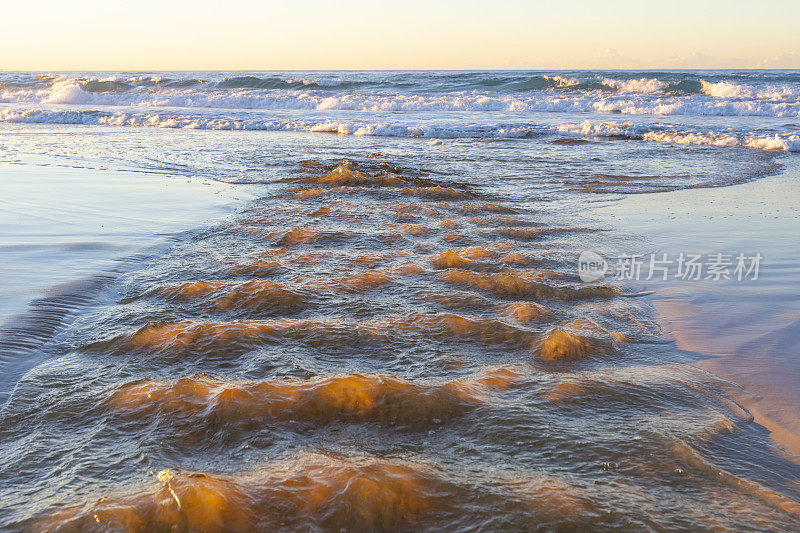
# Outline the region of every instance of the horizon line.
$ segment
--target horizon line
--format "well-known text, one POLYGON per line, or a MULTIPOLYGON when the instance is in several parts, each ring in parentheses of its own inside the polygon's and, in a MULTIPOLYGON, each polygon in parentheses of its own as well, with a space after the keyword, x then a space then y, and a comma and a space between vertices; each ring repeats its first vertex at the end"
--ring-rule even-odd
POLYGON ((18 69, 0 68, 0 72, 18 72, 23 73, 46 72, 531 72, 548 71, 571 72, 599 71, 638 72, 652 72, 675 71, 681 72, 694 71, 800 71, 800 67, 786 68, 744 67, 724 67, 660 68, 656 67, 648 68, 616 68, 612 67, 596 68, 580 68, 576 67, 562 68, 543 68, 415 68, 335 68, 331 69, 317 68, 292 68, 288 69, 270 68, 234 68, 230 69, 218 68, 203 69, 181 68, 124 68, 102 69, 98 68, 28 69, 18 69))

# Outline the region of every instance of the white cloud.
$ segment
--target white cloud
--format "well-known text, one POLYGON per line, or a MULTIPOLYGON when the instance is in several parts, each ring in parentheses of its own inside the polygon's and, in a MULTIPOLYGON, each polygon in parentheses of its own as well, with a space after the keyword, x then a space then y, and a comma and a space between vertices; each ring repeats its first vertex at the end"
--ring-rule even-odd
POLYGON ((796 69, 800 68, 800 54, 796 51, 791 51, 786 53, 780 54, 770 59, 765 60, 758 64, 759 68, 788 69, 796 69))

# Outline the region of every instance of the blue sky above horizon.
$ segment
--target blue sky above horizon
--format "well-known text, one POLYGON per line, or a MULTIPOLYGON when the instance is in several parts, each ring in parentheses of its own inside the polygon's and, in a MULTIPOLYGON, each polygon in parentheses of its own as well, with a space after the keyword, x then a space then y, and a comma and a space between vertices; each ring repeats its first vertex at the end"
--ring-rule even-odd
POLYGON ((4 23, 0 38, 0 70, 210 70, 214 69, 269 70, 336 69, 521 69, 800 68, 800 2, 693 1, 681 0, 660 4, 625 0, 609 2, 497 0, 493 2, 409 0, 391 4, 364 0, 275 2, 231 0, 227 2, 142 0, 125 4, 94 0, 14 2, 3 7, 4 23))

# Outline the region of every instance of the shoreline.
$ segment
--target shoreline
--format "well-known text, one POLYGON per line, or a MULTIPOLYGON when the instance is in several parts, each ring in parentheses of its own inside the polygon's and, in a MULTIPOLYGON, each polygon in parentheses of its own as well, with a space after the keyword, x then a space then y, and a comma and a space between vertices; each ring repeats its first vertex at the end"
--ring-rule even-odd
MULTIPOLYGON (((627 251, 635 253, 697 251, 753 252, 754 242, 768 247, 760 285, 713 284, 700 282, 647 282, 636 287, 654 292, 648 297, 666 334, 680 350, 694 352, 700 359, 692 365, 733 383, 729 391, 771 434, 773 440, 800 464, 800 392, 794 393, 790 383, 800 383, 800 364, 780 359, 779 352, 800 353, 800 304, 800 289, 794 288, 792 273, 800 273, 800 253, 792 254, 792 222, 800 229, 800 163, 787 156, 783 161, 785 169, 777 175, 729 186, 629 195, 591 210, 622 232, 646 236, 646 249, 627 251), (767 212, 766 204, 781 206, 767 212), (770 276, 774 268, 780 276, 770 276)), ((75 215, 68 202, 89 202, 92 208, 76 215, 84 218, 71 225, 70 232, 46 232, 41 229, 54 226, 51 220, 13 238, 18 242, 0 244, 0 252, 29 247, 36 250, 75 246, 80 254, 95 250, 91 260, 72 271, 58 271, 58 283, 40 284, 27 294, 25 308, 4 306, 0 328, 26 316, 28 305, 43 297, 59 297, 72 291, 91 292, 92 274, 101 274, 129 253, 151 247, 156 241, 229 213, 233 204, 253 194, 237 185, 235 195, 218 193, 232 190, 229 184, 171 176, 127 172, 52 166, 36 163, 0 165, 0 175, 20 174, 27 179, 51 180, 37 207, 43 209, 53 188, 52 176, 71 178, 59 192, 58 203, 68 203, 63 212, 75 215), (131 187, 138 192, 102 211, 97 202, 119 187, 131 187), (69 188, 91 191, 90 198, 78 196, 69 188), (111 222, 108 228, 94 228, 100 217, 111 222), (149 201, 146 210, 136 205, 145 195, 149 201), (134 216, 114 218, 117 210, 134 216), (156 202, 162 192, 168 192, 166 201, 156 202)), ((6 207, 14 203, 13 193, 28 194, 38 183, 7 189, 6 207)), ((0 227, 7 228, 13 216, 31 215, 22 208, 7 210, 6 219, 0 218, 0 227)), ((17 380, 7 375, 0 385, 0 399, 4 400, 17 380)), ((25 372, 36 362, 27 361, 20 370, 25 372)), ((17 364, 2 359, 7 370, 17 364)))
POLYGON ((620 250, 621 253, 662 254, 697 253, 764 254, 758 280, 640 281, 634 285, 637 290, 652 291, 648 298, 666 335, 681 350, 695 353, 699 359, 692 365, 730 382, 727 393, 749 411, 755 422, 769 430, 771 439, 790 460, 800 464, 800 327, 800 288, 795 284, 800 275, 800 252, 795 243, 800 225, 800 162, 787 155, 781 162, 786 166, 779 174, 740 184, 717 188, 690 189, 628 196, 593 211, 621 231, 646 237, 636 250, 620 250))
POLYGON ((108 267, 115 261, 157 244, 174 233, 194 228, 207 221, 229 213, 231 205, 248 196, 248 191, 237 185, 235 194, 231 194, 232 186, 204 179, 120 170, 105 170, 54 165, 35 160, 21 164, 0 163, 0 174, 4 182, 3 197, 0 203, 0 259, 6 267, 4 279, 0 286, 0 327, 12 316, 24 310, 33 298, 45 296, 60 285, 81 280, 108 267), (35 263, 35 270, 26 266, 35 263))
POLYGON ((252 196, 249 187, 232 186, 203 179, 118 170, 106 170, 51 165, 41 160, 22 164, 0 163, 0 172, 4 185, 4 195, 0 203, 0 260, 5 274, 0 283, 0 365, 3 375, 0 379, 0 406, 7 399, 20 377, 47 357, 37 349, 82 307, 89 305, 101 290, 120 275, 136 267, 138 259, 163 245, 176 234, 199 227, 231 213, 235 205, 252 196))
MULTIPOLYGON (((625 234, 565 229, 558 216, 569 206, 556 202, 551 213, 472 185, 406 173, 388 173, 372 162, 315 165, 310 172, 288 177, 256 200, 228 215, 171 238, 169 251, 116 279, 94 299, 61 324, 64 330, 13 369, 43 361, 18 381, 1 413, 9 428, 3 449, 16 465, 1 472, 5 525, 20 529, 118 523, 127 516, 142 516, 167 528, 181 512, 205 530, 200 494, 219 494, 223 513, 238 513, 244 530, 273 521, 271 508, 286 508, 293 523, 306 523, 320 513, 307 507, 303 493, 323 490, 322 512, 340 512, 335 525, 346 524, 365 487, 388 484, 388 498, 357 509, 357 518, 405 499, 424 500, 446 488, 451 508, 431 509, 423 529, 441 529, 465 512, 478 528, 505 514, 509 531, 569 518, 563 527, 589 529, 630 526, 655 527, 732 524, 728 529, 756 529, 761 523, 784 524, 796 519, 796 490, 783 484, 786 477, 798 478, 799 468, 775 453, 765 431, 735 410, 706 375, 663 363, 680 355, 673 345, 661 345, 647 305, 615 290, 593 290, 575 281, 573 257, 584 245, 625 234), (708 455, 702 446, 732 428, 733 446, 708 455), (540 268, 546 253, 558 258, 551 269, 540 268), (733 448, 746 450, 744 473, 733 448), (30 510, 31 486, 37 490, 37 508, 30 510), (634 494, 632 502, 620 501, 619 494, 634 494), (241 501, 268 502, 250 508, 241 501)), ((404 508, 379 524, 405 524, 404 508)))

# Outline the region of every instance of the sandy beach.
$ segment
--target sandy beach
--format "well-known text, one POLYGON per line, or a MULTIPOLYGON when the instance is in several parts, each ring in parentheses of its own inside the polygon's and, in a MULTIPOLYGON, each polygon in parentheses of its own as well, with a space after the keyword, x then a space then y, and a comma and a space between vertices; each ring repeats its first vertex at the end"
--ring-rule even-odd
POLYGON ((3 277, 0 287, 0 356, 4 368, 0 380, 0 403, 4 402, 22 373, 41 361, 33 352, 20 356, 21 351, 34 348, 42 333, 49 334, 65 325, 78 311, 98 298, 101 290, 122 274, 137 267, 148 257, 163 251, 182 230, 196 230, 204 224, 229 214, 233 204, 253 197, 246 186, 236 188, 207 180, 179 178, 152 173, 115 171, 81 167, 76 160, 70 166, 35 158, 26 164, 0 164, 0 181, 4 185, 0 201, 0 267, 3 277))
POLYGON ((800 251, 796 243, 800 232, 800 164, 793 158, 783 158, 785 169, 778 175, 724 188, 697 189, 630 196, 597 212, 614 216, 607 219, 623 231, 644 234, 646 245, 632 253, 676 255, 681 252, 761 253, 764 257, 758 280, 687 281, 673 278, 664 283, 657 277, 638 288, 655 291, 649 299, 659 314, 667 336, 673 338, 680 349, 695 353, 700 359, 697 366, 731 381, 728 391, 754 416, 755 422, 766 427, 777 444, 792 455, 795 461, 800 460, 800 350, 800 251))

